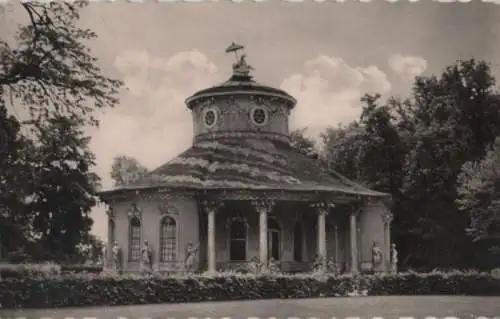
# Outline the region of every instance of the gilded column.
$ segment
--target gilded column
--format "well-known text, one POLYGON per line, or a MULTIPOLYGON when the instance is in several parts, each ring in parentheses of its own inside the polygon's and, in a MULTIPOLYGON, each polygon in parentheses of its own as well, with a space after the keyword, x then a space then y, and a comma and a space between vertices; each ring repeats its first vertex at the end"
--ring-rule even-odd
POLYGON ((112 265, 113 255, 113 251, 112 253, 115 237, 116 228, 115 221, 115 214, 113 209, 111 205, 109 205, 107 210, 106 213, 108 217, 108 240, 106 248, 106 254, 104 264, 105 262, 104 266, 108 267, 112 265))
POLYGON ((358 263, 358 257, 357 236, 357 216, 359 212, 360 211, 354 210, 353 210, 350 215, 350 241, 351 263, 351 273, 357 273, 359 268, 358 263))
POLYGON ((318 255, 321 259, 323 269, 326 269, 327 263, 326 237, 326 216, 329 212, 325 209, 319 209, 318 214, 318 235, 317 233, 318 239, 318 255))
POLYGON ((322 266, 323 271, 327 269, 327 251, 326 244, 327 246, 326 237, 326 217, 328 214, 330 208, 334 207, 334 204, 330 202, 322 202, 324 201, 316 203, 311 205, 317 210, 317 237, 318 243, 317 247, 318 251, 317 252, 318 258, 321 263, 321 268, 322 266))
POLYGON ((339 261, 339 231, 337 221, 335 221, 334 230, 335 251, 335 263, 336 267, 338 267, 339 261))
POLYGON ((384 264, 386 268, 386 271, 389 272, 391 268, 391 239, 390 230, 391 224, 393 220, 393 215, 390 211, 386 211, 382 216, 384 227, 384 264))
POLYGON ((207 247, 208 267, 207 272, 216 272, 216 253, 215 234, 216 230, 215 229, 215 215, 218 210, 222 205, 222 203, 214 201, 203 201, 203 207, 207 214, 208 219, 207 236, 207 247))
POLYGON ((256 210, 259 214, 259 260, 262 268, 267 268, 268 258, 268 227, 267 223, 268 219, 268 215, 272 210, 274 206, 274 202, 269 200, 260 200, 256 201, 252 201, 252 205, 254 206, 256 210))

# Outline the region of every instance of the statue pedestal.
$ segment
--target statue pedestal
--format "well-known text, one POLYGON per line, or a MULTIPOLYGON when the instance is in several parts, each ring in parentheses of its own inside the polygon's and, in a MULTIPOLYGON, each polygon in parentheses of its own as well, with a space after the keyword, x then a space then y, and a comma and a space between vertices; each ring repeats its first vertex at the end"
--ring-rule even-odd
POLYGON ((374 273, 380 273, 384 272, 384 268, 382 263, 377 263, 379 264, 372 264, 372 269, 374 273))

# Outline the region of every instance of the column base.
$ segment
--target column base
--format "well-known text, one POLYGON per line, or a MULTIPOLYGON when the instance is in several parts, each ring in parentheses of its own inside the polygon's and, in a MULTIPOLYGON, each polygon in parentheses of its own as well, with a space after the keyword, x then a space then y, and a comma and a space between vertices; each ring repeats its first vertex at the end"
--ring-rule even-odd
POLYGON ((203 271, 202 275, 214 275, 218 274, 218 271, 214 270, 208 270, 204 272, 203 271))

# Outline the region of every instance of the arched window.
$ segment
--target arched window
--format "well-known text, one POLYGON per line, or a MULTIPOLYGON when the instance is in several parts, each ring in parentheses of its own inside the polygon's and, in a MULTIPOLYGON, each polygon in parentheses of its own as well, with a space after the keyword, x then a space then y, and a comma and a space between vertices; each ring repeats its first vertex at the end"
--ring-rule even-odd
POLYGON ((302 225, 299 221, 295 224, 294 231, 294 261, 298 262, 302 262, 303 260, 303 232, 302 225))
POLYGON ((268 254, 269 258, 272 258, 276 260, 280 260, 281 236, 281 229, 280 225, 277 221, 277 220, 273 218, 269 218, 268 221, 268 254))
POLYGON ((242 220, 233 220, 230 226, 230 261, 246 261, 246 240, 247 234, 246 223, 242 220))
POLYGON ((175 261, 177 257, 177 231, 176 222, 174 218, 167 216, 162 218, 160 226, 160 262, 166 262, 175 261))
POLYGON ((129 261, 139 261, 141 254, 141 222, 138 217, 134 217, 130 219, 129 232, 129 261))

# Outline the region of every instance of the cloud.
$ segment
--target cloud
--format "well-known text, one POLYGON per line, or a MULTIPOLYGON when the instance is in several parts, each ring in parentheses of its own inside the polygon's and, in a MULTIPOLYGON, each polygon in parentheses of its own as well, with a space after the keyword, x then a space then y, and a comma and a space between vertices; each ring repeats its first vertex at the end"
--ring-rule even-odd
POLYGON ((281 88, 295 97, 299 101, 292 115, 290 124, 292 129, 308 126, 312 134, 319 132, 325 127, 342 123, 348 123, 358 118, 361 112, 360 99, 365 93, 376 93, 385 94, 391 89, 391 85, 387 78, 387 75, 376 66, 358 67, 349 66, 343 59, 335 57, 320 56, 306 62, 301 73, 289 76, 281 83, 281 88))
POLYGON ((401 76, 407 79, 412 80, 417 76, 421 75, 427 68, 427 62, 424 58, 415 56, 404 56, 400 54, 394 54, 389 58, 388 63, 390 68, 401 76))
MULTIPOLYGON (((96 172, 102 177, 104 189, 113 186, 109 175, 113 158, 117 155, 122 154, 134 157, 141 163, 151 169, 170 159, 190 146, 192 139, 192 128, 191 115, 184 103, 185 98, 199 90, 221 82, 221 77, 216 66, 202 53, 197 50, 181 52, 167 58, 157 58, 144 51, 130 51, 122 52, 115 60, 115 66, 122 74, 128 90, 122 93, 120 105, 100 115, 100 127, 89 131, 92 138, 90 147, 96 155, 97 163, 96 172)), ((94 211, 92 215, 95 221, 93 232, 102 237, 106 234, 106 218, 102 207, 94 211)))

